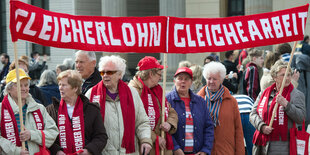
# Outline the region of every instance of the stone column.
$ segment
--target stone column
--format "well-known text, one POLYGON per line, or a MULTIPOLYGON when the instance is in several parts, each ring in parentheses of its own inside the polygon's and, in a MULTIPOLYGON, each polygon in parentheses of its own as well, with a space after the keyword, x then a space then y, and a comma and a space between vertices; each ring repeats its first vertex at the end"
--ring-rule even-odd
MULTIPOLYGON (((127 0, 101 0, 102 9, 101 10, 102 16, 122 17, 126 17, 127 15, 127 0)), ((127 60, 127 53, 114 53, 104 52, 101 54, 99 54, 100 56, 111 55, 119 55, 126 60, 127 60)), ((97 56, 98 59, 98 55, 97 56)))
MULTIPOLYGON (((185 0, 160 0, 159 3, 160 1, 159 7, 160 5, 160 16, 170 16, 181 17, 185 17, 185 0)), ((167 59, 167 63, 168 67, 167 72, 167 81, 172 81, 173 77, 174 74, 177 69, 178 65, 179 62, 186 59, 186 55, 184 54, 168 54, 167 59)), ((161 54, 161 59, 163 62, 163 54, 161 54)))
MULTIPOLYGON (((269 12, 273 11, 273 1, 271 0, 245 0, 245 15, 249 15, 263 13, 269 12)), ((268 50, 272 51, 273 47, 274 46, 263 46, 258 48, 266 50, 268 50)))

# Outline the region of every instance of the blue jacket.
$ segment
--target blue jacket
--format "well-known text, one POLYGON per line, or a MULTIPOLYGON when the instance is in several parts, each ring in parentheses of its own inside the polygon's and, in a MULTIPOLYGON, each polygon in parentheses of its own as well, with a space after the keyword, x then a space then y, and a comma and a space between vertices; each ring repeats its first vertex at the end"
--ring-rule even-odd
MULTIPOLYGON (((194 125, 194 153, 203 152, 210 155, 213 146, 214 134, 214 129, 212 121, 210 116, 209 111, 203 98, 195 94, 190 90, 189 91, 191 100, 190 103, 190 107, 194 125)), ((185 106, 184 102, 180 98, 175 88, 173 91, 169 93, 166 97, 168 101, 171 105, 176 111, 178 115, 179 120, 178 125, 178 129, 176 133, 172 135, 174 146, 174 150, 180 149, 184 150, 185 142, 185 127, 186 123, 185 106)))
POLYGON ((39 87, 42 92, 44 95, 48 103, 48 104, 44 106, 46 106, 52 103, 52 97, 56 97, 59 101, 60 99, 60 93, 58 85, 54 84, 50 85, 48 85, 40 87, 39 87))

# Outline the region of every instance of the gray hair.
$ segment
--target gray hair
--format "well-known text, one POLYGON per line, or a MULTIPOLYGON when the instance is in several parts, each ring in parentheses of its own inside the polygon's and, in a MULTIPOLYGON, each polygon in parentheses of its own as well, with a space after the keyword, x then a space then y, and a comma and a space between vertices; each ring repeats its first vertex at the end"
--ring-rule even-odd
POLYGON ((136 75, 142 79, 140 80, 144 80, 143 81, 148 79, 150 76, 149 75, 150 71, 153 75, 156 74, 159 70, 163 70, 162 69, 156 68, 151 68, 151 69, 139 71, 136 72, 136 75))
POLYGON ((208 74, 213 73, 213 74, 218 73, 220 74, 220 77, 222 81, 224 80, 226 73, 226 69, 224 65, 222 63, 213 61, 209 63, 204 66, 203 75, 206 80, 208 79, 206 78, 208 74))
POLYGON ((39 87, 45 86, 48 85, 57 84, 57 78, 55 72, 51 70, 45 70, 41 75, 40 80, 38 86, 39 87))
MULTIPOLYGON (((271 68, 270 73, 273 78, 277 77, 277 73, 283 68, 287 68, 288 62, 286 62, 281 59, 279 59, 279 60, 275 62, 275 63, 271 68)), ((292 73, 291 67, 289 71, 292 73)))
POLYGON ((75 53, 75 57, 76 57, 80 54, 83 54, 87 55, 90 61, 96 60, 96 56, 95 52, 90 51, 86 51, 80 50, 75 53))
POLYGON ((99 65, 99 69, 97 70, 101 71, 103 70, 103 66, 109 62, 112 62, 121 73, 121 79, 124 76, 126 68, 126 60, 125 60, 119 56, 117 55, 112 55, 110 56, 104 56, 100 58, 99 65))
MULTIPOLYGON (((56 70, 58 68, 62 71, 68 70, 67 66, 63 64, 59 64, 56 66, 56 70)), ((70 69, 72 69, 71 67, 70 69)))
POLYGON ((65 65, 67 69, 72 69, 74 64, 74 60, 73 62, 72 58, 65 58, 63 61, 63 65, 65 65))

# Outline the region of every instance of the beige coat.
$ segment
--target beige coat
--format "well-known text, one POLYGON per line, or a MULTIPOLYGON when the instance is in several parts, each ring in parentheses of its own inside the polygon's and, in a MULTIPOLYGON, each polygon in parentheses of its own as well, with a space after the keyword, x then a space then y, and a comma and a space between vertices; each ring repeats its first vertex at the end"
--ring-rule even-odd
MULTIPOLYGON (((104 155, 114 155, 125 154, 126 149, 121 147, 124 130, 122 112, 119 98, 118 95, 114 102, 107 94, 106 98, 105 113, 104 127, 105 126, 108 137, 107 143, 102 153, 104 155)), ((151 135, 151 130, 147 116, 144 109, 143 104, 137 92, 134 88, 130 87, 134 102, 135 110, 135 152, 130 155, 139 155, 139 143, 148 143, 152 146, 151 135)), ((88 92, 84 95, 90 99, 92 88, 87 91, 88 92)))
MULTIPOLYGON (((170 134, 174 134, 175 133, 177 129, 178 117, 177 112, 172 108, 170 104, 169 105, 169 111, 168 115, 167 122, 171 124, 172 127, 171 128, 169 132, 170 134)), ((161 123, 162 117, 160 116, 158 123, 155 128, 153 132, 152 130, 152 136, 153 146, 154 146, 150 153, 151 155, 155 155, 155 144, 156 136, 160 136, 160 131, 161 131, 159 127, 161 123)), ((134 79, 129 82, 129 85, 135 88, 138 92, 141 97, 141 95, 143 87, 142 83, 135 77, 134 78, 134 79)), ((167 150, 163 153, 166 155, 171 155, 173 154, 172 150, 167 150)), ((157 102, 159 106, 160 110, 161 108, 160 102, 157 102)))
MULTIPOLYGON (((26 113, 26 116, 24 124, 25 124, 25 128, 30 131, 31 136, 31 140, 27 141, 28 145, 28 150, 30 155, 35 154, 33 153, 39 152, 39 145, 42 145, 42 136, 41 131, 37 130, 36 124, 33 117, 32 112, 37 110, 38 108, 41 111, 44 122, 44 128, 43 132, 45 133, 45 144, 47 148, 51 146, 54 142, 57 137, 58 133, 58 129, 54 121, 47 112, 44 106, 35 102, 35 100, 31 97, 30 93, 29 96, 26 100, 26 104, 28 105, 26 113)), ((0 154, 16 155, 20 155, 21 147, 17 147, 17 146, 1 136, 0 137, 0 147, 2 150, 0 154)), ((14 114, 18 114, 19 112, 19 108, 13 99, 9 96, 8 95, 8 99, 12 108, 14 114)), ((2 108, 1 105, 3 104, 0 104, 0 109, 2 108)), ((1 109, 0 111, 0 118, 1 116, 1 109)))

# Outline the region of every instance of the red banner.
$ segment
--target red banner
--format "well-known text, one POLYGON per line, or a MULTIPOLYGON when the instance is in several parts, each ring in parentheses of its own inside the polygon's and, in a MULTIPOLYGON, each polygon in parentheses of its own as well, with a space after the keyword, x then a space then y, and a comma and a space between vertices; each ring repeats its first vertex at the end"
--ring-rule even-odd
POLYGON ((19 1, 10 1, 11 5, 10 28, 13 42, 21 39, 47 46, 63 48, 78 49, 90 51, 123 52, 154 53, 195 53, 223 51, 276 44, 285 42, 289 42, 303 39, 306 23, 309 4, 294 8, 273 12, 253 15, 221 18, 186 18, 166 17, 162 16, 156 17, 112 17, 90 16, 76 16, 67 14, 51 12, 19 1))
POLYGON ((52 12, 18 1, 10 1, 11 6, 10 27, 13 42, 21 39, 47 46, 62 48, 78 49, 90 51, 125 52, 133 52, 150 53, 166 51, 166 41, 167 17, 111 17, 89 16, 76 16, 67 14, 52 12))
POLYGON ((169 38, 168 42, 169 49, 169 53, 196 53, 207 52, 226 51, 230 50, 269 45, 299 40, 303 39, 306 23, 309 4, 303 6, 290 9, 273 12, 252 15, 244 16, 239 16, 223 18, 182 18, 170 17, 169 22, 169 38))

